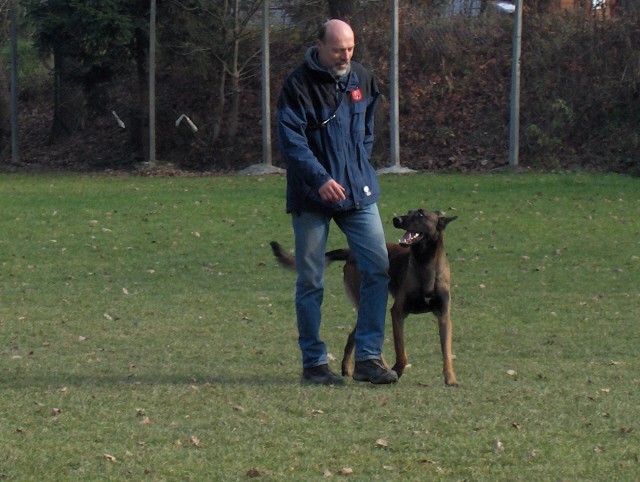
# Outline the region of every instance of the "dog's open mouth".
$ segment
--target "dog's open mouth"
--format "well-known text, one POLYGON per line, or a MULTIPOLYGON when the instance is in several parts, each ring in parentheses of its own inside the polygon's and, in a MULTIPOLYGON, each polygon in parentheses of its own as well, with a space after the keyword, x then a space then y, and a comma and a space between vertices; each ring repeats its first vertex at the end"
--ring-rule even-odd
POLYGON ((403 246, 409 246, 415 242, 420 240, 423 236, 423 234, 418 232, 407 231, 403 237, 403 238, 399 240, 399 244, 403 246))

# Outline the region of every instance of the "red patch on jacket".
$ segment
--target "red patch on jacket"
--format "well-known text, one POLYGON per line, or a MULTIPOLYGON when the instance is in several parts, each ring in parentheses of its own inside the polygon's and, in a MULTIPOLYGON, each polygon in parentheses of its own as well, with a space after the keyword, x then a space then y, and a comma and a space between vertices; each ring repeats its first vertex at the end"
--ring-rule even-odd
POLYGON ((357 88, 351 92, 352 101, 357 102, 361 101, 363 97, 362 94, 361 90, 358 88, 357 88))

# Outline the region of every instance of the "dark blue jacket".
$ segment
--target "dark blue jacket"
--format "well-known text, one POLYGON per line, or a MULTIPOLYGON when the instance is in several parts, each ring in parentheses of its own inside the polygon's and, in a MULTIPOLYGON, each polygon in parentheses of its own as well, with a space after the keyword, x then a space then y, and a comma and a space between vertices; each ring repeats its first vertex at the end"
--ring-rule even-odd
POLYGON ((378 200, 380 193, 375 171, 370 163, 373 141, 374 113, 379 97, 379 92, 371 73, 358 63, 351 61, 351 73, 338 80, 334 78, 329 70, 320 66, 317 61, 317 48, 311 47, 306 53, 305 63, 292 72, 285 81, 278 100, 277 121, 277 130, 279 145, 287 166, 287 212, 314 211, 334 212, 355 209, 374 203, 378 200), (340 203, 325 203, 319 196, 318 189, 332 178, 346 189, 346 200, 340 203))

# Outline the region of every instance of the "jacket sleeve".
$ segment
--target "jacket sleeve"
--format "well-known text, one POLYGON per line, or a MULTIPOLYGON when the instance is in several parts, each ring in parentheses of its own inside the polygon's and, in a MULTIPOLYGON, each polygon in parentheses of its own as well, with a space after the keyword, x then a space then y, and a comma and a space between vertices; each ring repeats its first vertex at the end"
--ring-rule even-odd
POLYGON ((292 170, 293 175, 314 189, 318 189, 331 178, 312 151, 306 134, 307 118, 305 111, 305 106, 300 89, 296 89, 293 81, 289 78, 285 83, 278 99, 277 120, 277 132, 280 149, 288 170, 292 170))

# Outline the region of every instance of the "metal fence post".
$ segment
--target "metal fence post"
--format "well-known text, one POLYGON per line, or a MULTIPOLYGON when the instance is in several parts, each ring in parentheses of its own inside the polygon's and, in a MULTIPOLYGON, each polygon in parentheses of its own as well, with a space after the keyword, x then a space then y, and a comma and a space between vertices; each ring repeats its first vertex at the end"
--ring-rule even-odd
POLYGON ((518 166, 519 148, 520 105, 520 76, 521 54, 522 7, 523 0, 516 0, 516 9, 514 19, 512 66, 510 121, 509 160, 510 167, 514 168, 518 166))

